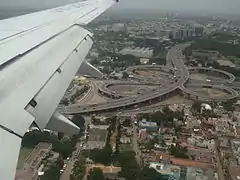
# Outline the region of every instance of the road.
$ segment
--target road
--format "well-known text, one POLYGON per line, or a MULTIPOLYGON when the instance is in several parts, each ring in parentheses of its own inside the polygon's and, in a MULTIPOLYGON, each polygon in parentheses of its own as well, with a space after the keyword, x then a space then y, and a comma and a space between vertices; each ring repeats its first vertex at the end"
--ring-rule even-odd
POLYGON ((70 175, 71 175, 75 160, 72 158, 67 162, 66 166, 67 164, 66 168, 62 174, 60 178, 60 180, 70 180, 70 175))
POLYGON ((220 147, 219 142, 218 140, 215 140, 215 144, 216 152, 215 150, 216 154, 216 163, 217 169, 218 179, 221 180, 225 180, 223 168, 220 158, 221 154, 220 156, 220 152, 219 147, 220 147))
POLYGON ((183 60, 178 58, 183 56, 181 53, 181 49, 185 49, 186 45, 180 45, 171 49, 169 52, 172 55, 168 56, 172 61, 175 66, 178 70, 176 74, 179 78, 178 81, 166 87, 160 88, 162 89, 155 90, 151 93, 147 93, 138 97, 130 98, 124 98, 106 103, 101 103, 94 106, 77 106, 79 105, 74 106, 74 105, 69 107, 65 109, 58 109, 62 112, 66 114, 82 113, 87 112, 92 112, 111 109, 116 108, 120 108, 120 107, 133 105, 159 97, 171 92, 182 86, 188 79, 189 75, 187 68, 184 64, 183 60))

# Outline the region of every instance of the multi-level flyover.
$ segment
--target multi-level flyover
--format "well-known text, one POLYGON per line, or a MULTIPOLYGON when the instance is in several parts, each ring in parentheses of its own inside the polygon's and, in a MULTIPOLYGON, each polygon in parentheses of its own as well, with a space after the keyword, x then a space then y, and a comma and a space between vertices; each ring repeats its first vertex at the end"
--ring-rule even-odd
MULTIPOLYGON (((123 97, 122 95, 115 92, 111 91, 107 88, 110 84, 104 85, 106 86, 100 88, 100 91, 114 95, 114 93, 118 95, 120 99, 109 101, 111 102, 102 103, 91 105, 72 105, 66 108, 58 109, 62 112, 68 114, 72 114, 93 112, 111 110, 132 106, 138 104, 158 98, 159 100, 166 98, 170 94, 175 91, 181 90, 185 96, 190 97, 194 97, 194 99, 205 100, 211 100, 211 98, 205 96, 195 92, 187 88, 187 83, 189 79, 190 74, 188 68, 184 63, 184 56, 181 51, 186 48, 189 44, 180 44, 170 49, 167 55, 167 66, 148 65, 144 66, 137 66, 128 68, 127 71, 129 73, 133 73, 137 69, 141 68, 150 69, 157 69, 162 70, 168 72, 172 69, 174 69, 173 74, 175 78, 173 82, 164 85, 155 89, 150 90, 143 94, 137 96, 127 97, 123 97)), ((210 89, 211 88, 221 89, 231 95, 228 96, 214 99, 221 101, 229 99, 236 98, 238 95, 237 91, 235 91, 230 88, 220 85, 211 85, 210 89)), ((230 77, 228 81, 231 82, 234 80, 234 76, 229 73, 219 70, 205 68, 201 68, 206 71, 211 70, 216 71, 230 77)), ((198 84, 200 85, 195 84, 195 86, 203 87, 206 84, 198 84)), ((190 71, 192 71, 197 68, 191 68, 190 71)), ((157 84, 160 82, 151 82, 157 84)))

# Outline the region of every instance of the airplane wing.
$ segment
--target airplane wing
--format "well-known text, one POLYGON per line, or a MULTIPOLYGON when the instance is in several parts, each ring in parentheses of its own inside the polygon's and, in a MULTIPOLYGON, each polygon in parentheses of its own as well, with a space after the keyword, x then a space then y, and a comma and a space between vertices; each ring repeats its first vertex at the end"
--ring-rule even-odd
POLYGON ((0 121, 0 141, 1 145, 0 154, 0 179, 9 180, 14 179, 17 161, 22 137, 34 120, 39 128, 43 129, 46 127, 63 132, 72 133, 76 133, 79 129, 65 117, 55 111, 56 108, 65 91, 68 87, 73 77, 84 60, 92 44, 92 34, 80 26, 89 23, 117 1, 112 0, 88 0, 84 1, 52 9, 3 20, 0 21, 0 112, 1 116, 0 121))

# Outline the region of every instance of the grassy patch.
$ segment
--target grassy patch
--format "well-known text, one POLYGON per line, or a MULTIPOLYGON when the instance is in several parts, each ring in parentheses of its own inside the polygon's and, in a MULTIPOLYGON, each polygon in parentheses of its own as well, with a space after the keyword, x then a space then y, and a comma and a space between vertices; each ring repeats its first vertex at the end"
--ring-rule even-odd
POLYGON ((24 147, 25 148, 21 148, 19 156, 18 161, 17 169, 21 169, 23 166, 25 160, 32 151, 33 149, 32 148, 28 148, 24 147))

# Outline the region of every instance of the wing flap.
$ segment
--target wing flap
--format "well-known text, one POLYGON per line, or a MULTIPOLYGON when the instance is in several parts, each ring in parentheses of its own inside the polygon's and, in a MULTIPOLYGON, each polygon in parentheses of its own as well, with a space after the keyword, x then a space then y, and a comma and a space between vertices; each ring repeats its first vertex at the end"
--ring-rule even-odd
POLYGON ((30 113, 31 114, 35 117, 35 121, 40 128, 43 129, 45 128, 47 123, 48 123, 49 118, 51 117, 69 85, 71 82, 72 78, 76 73, 81 64, 84 60, 92 44, 92 41, 88 35, 85 40, 69 55, 67 59, 59 68, 43 87, 36 95, 33 99, 36 101, 37 105, 30 113))

